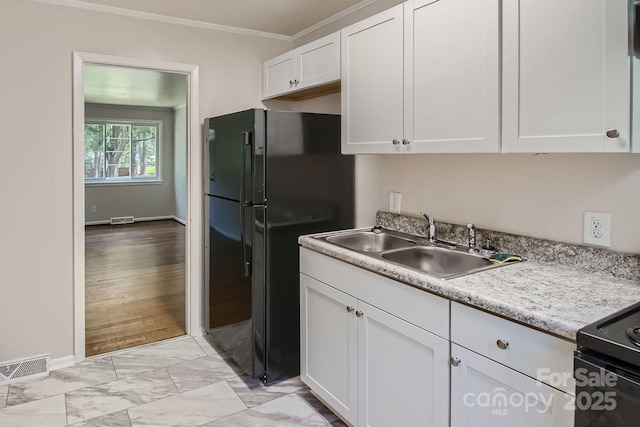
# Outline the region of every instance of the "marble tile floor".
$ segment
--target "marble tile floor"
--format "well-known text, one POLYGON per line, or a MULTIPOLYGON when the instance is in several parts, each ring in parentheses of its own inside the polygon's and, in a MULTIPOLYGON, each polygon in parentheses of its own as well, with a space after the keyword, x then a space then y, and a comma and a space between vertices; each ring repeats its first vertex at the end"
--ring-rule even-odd
POLYGON ((14 427, 59 426, 98 427, 172 426, 277 427, 300 426, 346 426, 318 400, 297 377, 268 386, 246 377, 235 364, 209 337, 182 337, 159 343, 91 358, 75 366, 54 371, 47 377, 0 387, 0 426, 14 427))

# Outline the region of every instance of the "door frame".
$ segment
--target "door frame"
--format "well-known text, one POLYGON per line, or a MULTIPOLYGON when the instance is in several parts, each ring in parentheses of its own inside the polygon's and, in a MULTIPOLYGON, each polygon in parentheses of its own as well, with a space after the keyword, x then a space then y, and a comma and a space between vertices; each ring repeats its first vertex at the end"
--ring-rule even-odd
POLYGON ((203 285, 202 273, 203 243, 202 235, 203 223, 202 148, 200 143, 199 95, 199 69, 198 65, 80 52, 73 52, 73 243, 74 343, 74 355, 76 364, 85 359, 85 228, 84 149, 84 64, 92 64, 121 66, 184 74, 188 79, 187 124, 187 206, 186 231, 186 283, 185 287, 186 313, 186 335, 203 336, 203 285))

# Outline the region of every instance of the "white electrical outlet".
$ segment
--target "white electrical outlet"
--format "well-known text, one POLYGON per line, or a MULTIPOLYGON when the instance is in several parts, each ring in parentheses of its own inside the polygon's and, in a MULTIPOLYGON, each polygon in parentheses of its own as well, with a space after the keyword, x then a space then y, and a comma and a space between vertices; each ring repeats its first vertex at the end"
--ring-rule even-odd
POLYGON ((91 211, 92 213, 96 213, 97 211, 97 207, 94 205, 91 206, 91 211))
POLYGON ((391 213, 395 213, 400 214, 401 212, 401 193, 399 192, 390 192, 389 203, 389 210, 391 213))
POLYGON ((611 246, 611 213, 584 212, 584 234, 583 239, 584 243, 598 246, 609 247, 611 246))

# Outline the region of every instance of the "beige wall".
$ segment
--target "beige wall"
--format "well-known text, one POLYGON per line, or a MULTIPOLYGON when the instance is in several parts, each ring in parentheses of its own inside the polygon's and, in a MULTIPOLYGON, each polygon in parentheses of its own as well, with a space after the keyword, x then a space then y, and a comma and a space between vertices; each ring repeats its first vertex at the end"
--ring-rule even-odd
POLYGON ((439 220, 461 224, 471 222, 479 227, 564 242, 582 244, 584 211, 606 212, 612 214, 612 249, 632 253, 640 253, 640 230, 636 222, 640 217, 640 156, 636 154, 508 154, 470 155, 393 155, 381 156, 380 173, 379 209, 388 211, 388 191, 402 191, 402 212, 417 217, 422 210, 439 220))
POLYGON ((3 59, 0 83, 3 163, 0 172, 0 193, 2 197, 0 248, 1 285, 3 300, 0 319, 0 361, 46 353, 56 358, 73 354, 72 161, 72 51, 79 51, 196 64, 200 65, 200 118, 260 106, 261 62, 291 48, 291 43, 271 39, 251 37, 99 13, 21 0, 3 0, 0 16, 0 54, 3 59))
MULTIPOLYGON (((446 155, 361 155, 356 158, 356 198, 357 226, 373 225, 376 210, 388 210, 389 191, 402 192, 402 210, 404 214, 418 217, 421 211, 427 212, 437 220, 461 224, 472 222, 478 227, 564 242, 582 244, 584 211, 606 212, 612 214, 612 249, 632 253, 640 253, 640 229, 635 222, 640 216, 640 154, 452 154, 446 155)), ((336 94, 294 103, 294 110, 340 113, 340 94, 336 94)))
MULTIPOLYGON (((176 210, 174 192, 174 110, 170 108, 149 108, 91 104, 85 104, 85 118, 90 119, 124 119, 157 120, 162 122, 162 138, 160 146, 161 176, 162 182, 130 185, 126 184, 91 184, 85 185, 85 222, 104 221, 113 217, 126 216, 133 216, 137 218, 144 218, 175 215, 176 210), (96 213, 91 212, 91 206, 96 206, 96 213)), ((183 150, 187 150, 183 141, 183 150)), ((185 181, 186 175, 181 179, 185 181)), ((183 175, 187 170, 182 170, 183 175)))

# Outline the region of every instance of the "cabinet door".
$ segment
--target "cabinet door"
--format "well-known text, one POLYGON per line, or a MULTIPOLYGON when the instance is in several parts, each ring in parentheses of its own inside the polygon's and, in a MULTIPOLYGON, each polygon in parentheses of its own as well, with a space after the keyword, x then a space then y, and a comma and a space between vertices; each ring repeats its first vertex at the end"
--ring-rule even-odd
POLYGON ((301 273, 300 309, 301 313, 301 379, 323 400, 336 412, 352 424, 356 424, 357 415, 356 356, 357 346, 355 309, 357 305, 356 299, 301 273))
POLYGON ((444 427, 449 425, 448 415, 449 411, 449 342, 443 339, 379 309, 359 301, 358 308, 358 426, 417 426, 444 427))
POLYGON ((499 0, 411 0, 405 3, 404 36, 404 138, 411 143, 405 146, 405 152, 455 153, 484 152, 499 152, 499 0))
POLYGON ((342 78, 341 102, 342 120, 342 152, 346 154, 365 153, 402 153, 403 125, 403 6, 399 5, 359 22, 342 30, 341 56, 342 78))
POLYGON ((629 151, 630 72, 627 51, 627 2, 614 0, 511 0, 503 2, 503 129, 502 142, 503 152, 617 152, 629 151), (608 129, 616 129, 619 137, 606 137, 608 129))
POLYGON ((295 89, 302 89, 340 80, 340 33, 337 32, 333 34, 300 47, 295 50, 297 84, 295 84, 295 89))
POLYGON ((263 63, 263 99, 277 96, 295 89, 295 69, 294 51, 288 52, 263 63))
POLYGON ((452 343, 451 350, 452 359, 459 359, 458 366, 451 366, 451 427, 514 427, 568 427, 574 424, 573 397, 471 351, 452 343))

